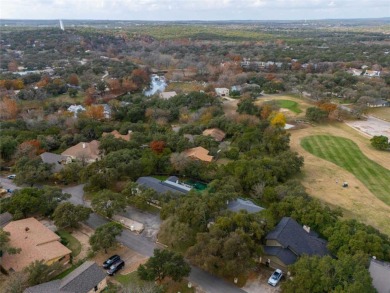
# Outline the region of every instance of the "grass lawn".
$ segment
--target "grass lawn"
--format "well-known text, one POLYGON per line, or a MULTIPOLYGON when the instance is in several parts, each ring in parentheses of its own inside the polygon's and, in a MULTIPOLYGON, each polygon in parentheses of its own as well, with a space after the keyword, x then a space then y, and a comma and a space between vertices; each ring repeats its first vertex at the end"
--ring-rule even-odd
POLYGON ((284 108, 288 109, 297 114, 301 113, 303 111, 300 108, 298 103, 294 101, 290 100, 277 100, 278 105, 282 108, 284 108))
POLYGON ((307 151, 314 155, 331 162, 343 168, 351 173, 359 180, 378 198, 388 205, 390 205, 389 183, 390 181, 390 170, 387 169, 366 157, 355 143, 351 140, 341 137, 326 135, 315 135, 304 137, 301 142, 301 146, 307 151))
POLYGON ((81 243, 74 237, 68 232, 64 230, 60 230, 56 232, 60 237, 64 238, 68 242, 67 246, 72 252, 72 256, 75 257, 81 252, 81 243))

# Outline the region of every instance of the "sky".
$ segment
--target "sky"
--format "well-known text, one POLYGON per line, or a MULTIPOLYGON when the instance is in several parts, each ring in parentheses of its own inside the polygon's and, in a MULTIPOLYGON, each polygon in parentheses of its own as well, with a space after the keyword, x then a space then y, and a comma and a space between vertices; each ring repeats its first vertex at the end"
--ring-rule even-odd
POLYGON ((321 19, 359 18, 369 18, 390 17, 390 0, 191 0, 59 0, 0 0, 0 19, 88 19, 111 20, 288 20, 321 19))

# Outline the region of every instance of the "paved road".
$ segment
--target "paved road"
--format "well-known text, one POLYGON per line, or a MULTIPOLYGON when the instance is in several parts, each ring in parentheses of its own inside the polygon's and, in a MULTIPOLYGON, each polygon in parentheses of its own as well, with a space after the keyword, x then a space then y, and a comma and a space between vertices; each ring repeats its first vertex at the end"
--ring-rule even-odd
MULTIPOLYGON (((245 291, 231 284, 196 267, 191 266, 192 270, 188 280, 201 288, 204 292, 213 293, 245 293, 245 291)), ((126 246, 140 254, 151 257, 155 248, 161 248, 161 247, 145 235, 145 236, 136 234, 126 229, 122 233, 122 235, 118 237, 118 240, 126 246)), ((68 193, 73 196, 68 200, 74 204, 78 204, 88 206, 90 206, 89 202, 84 201, 83 196, 84 194, 83 189, 83 185, 76 185, 78 186, 68 187, 63 189, 63 193, 68 193)), ((86 223, 89 226, 94 229, 110 221, 107 220, 107 219, 94 213, 92 213, 86 223)), ((8 188, 14 189, 19 188, 13 184, 11 180, 0 178, 3 185, 7 184, 8 188)))
POLYGON ((1 185, 4 186, 1 188, 14 190, 16 189, 20 189, 20 187, 19 187, 14 184, 13 180, 11 180, 5 177, 1 177, 0 180, 1 185))

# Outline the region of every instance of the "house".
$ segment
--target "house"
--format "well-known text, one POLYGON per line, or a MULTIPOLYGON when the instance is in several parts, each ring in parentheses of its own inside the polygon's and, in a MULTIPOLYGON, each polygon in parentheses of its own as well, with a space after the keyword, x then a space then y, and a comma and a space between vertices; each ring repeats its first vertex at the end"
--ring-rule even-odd
POLYGON ((12 255, 5 253, 2 258, 2 267, 8 271, 20 271, 35 261, 43 260, 45 264, 50 265, 56 262, 60 262, 65 264, 69 262, 71 251, 66 247, 60 243, 60 237, 34 218, 29 218, 11 222, 4 226, 3 230, 10 233, 9 237, 10 241, 9 244, 13 247, 21 249, 20 253, 12 255))
POLYGON ((219 142, 223 140, 225 138, 226 134, 221 130, 217 128, 210 128, 212 129, 208 129, 204 130, 202 134, 205 136, 211 136, 215 141, 219 142))
POLYGON ((273 268, 287 271, 288 266, 296 262, 299 257, 303 255, 316 255, 321 256, 330 255, 326 246, 328 242, 320 238, 319 238, 315 232, 311 231, 309 227, 300 225, 293 219, 289 217, 284 217, 278 224, 266 237, 266 244, 264 247, 264 257, 262 257, 260 261, 273 268))
POLYGON ((242 210, 244 210, 248 212, 249 214, 256 213, 265 209, 253 203, 252 201, 243 199, 241 198, 239 198, 231 201, 228 201, 227 208, 227 210, 229 210, 233 212, 238 212, 242 210))
POLYGON ((117 130, 113 130, 112 132, 103 132, 102 136, 104 137, 105 136, 110 134, 114 136, 114 137, 118 139, 122 139, 126 141, 129 141, 131 137, 132 133, 132 132, 130 129, 126 135, 124 135, 120 134, 117 130))
POLYGON ((347 72, 353 75, 354 76, 361 76, 363 72, 363 70, 355 69, 356 68, 352 68, 347 71, 347 72))
POLYGON ((94 140, 90 142, 81 142, 78 144, 69 148, 62 153, 61 155, 70 157, 73 160, 77 160, 84 161, 88 163, 91 163, 96 161, 100 159, 101 158, 99 148, 100 142, 96 140, 94 140))
POLYGON ((389 293, 390 291, 390 263, 382 262, 377 260, 373 257, 370 262, 369 271, 373 281, 372 282, 373 286, 377 291, 379 293, 389 293))
POLYGON ((182 154, 185 156, 192 159, 207 162, 211 162, 213 158, 213 156, 208 155, 209 151, 206 149, 202 147, 197 147, 186 150, 182 154))
POLYGON ((364 76, 371 77, 380 77, 380 73, 381 73, 380 71, 368 70, 366 70, 364 74, 364 76))
POLYGON ((106 274, 95 262, 91 261, 86 261, 84 263, 62 279, 58 280, 54 280, 49 282, 30 287, 24 290, 24 293, 85 293, 100 292, 106 288, 107 286, 106 274))
POLYGON ((73 113, 73 114, 76 119, 78 115, 81 111, 82 112, 87 110, 81 105, 72 105, 68 107, 67 111, 73 113))
POLYGON ((101 104, 102 107, 103 105, 103 114, 106 119, 110 119, 111 117, 112 110, 111 109, 110 105, 106 104, 101 104))
POLYGON ((377 99, 371 102, 367 102, 367 106, 370 107, 385 107, 390 106, 390 103, 389 102, 382 99, 377 99))
POLYGON ((172 176, 167 179, 168 180, 162 181, 157 179, 153 177, 141 177, 137 179, 136 183, 147 188, 150 188, 156 191, 157 193, 162 194, 169 192, 185 194, 189 192, 192 188, 192 187, 186 184, 182 183, 180 183, 178 178, 176 176, 172 176))
POLYGON ((229 89, 225 88, 215 88, 215 91, 217 95, 218 96, 222 97, 229 96, 229 89))
POLYGON ((159 94, 159 98, 167 100, 177 95, 178 94, 174 91, 171 91, 167 92, 162 92, 159 94))
POLYGON ((54 173, 58 173, 59 172, 63 169, 65 164, 70 161, 68 159, 69 157, 52 153, 48 152, 45 152, 40 155, 42 162, 49 164, 53 164, 52 170, 54 173))
POLYGON ((9 212, 5 212, 0 214, 0 227, 2 228, 10 222, 12 221, 13 217, 9 212))

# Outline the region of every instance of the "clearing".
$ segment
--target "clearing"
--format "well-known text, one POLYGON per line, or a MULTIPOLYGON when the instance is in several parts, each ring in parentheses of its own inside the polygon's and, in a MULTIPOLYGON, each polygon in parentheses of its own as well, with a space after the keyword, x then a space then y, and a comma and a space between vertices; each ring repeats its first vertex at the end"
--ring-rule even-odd
POLYGON ((303 98, 300 98, 293 95, 281 95, 265 95, 259 98, 255 101, 255 105, 259 106, 265 102, 272 101, 277 101, 278 105, 281 107, 280 111, 284 113, 288 118, 300 118, 305 117, 306 109, 313 106, 313 102, 310 101, 303 98))
POLYGON ((390 153, 378 151, 371 147, 369 139, 343 123, 334 123, 312 127, 308 126, 304 128, 290 131, 291 135, 291 149, 297 152, 304 157, 305 161, 302 171, 303 175, 302 182, 310 195, 323 201, 333 206, 342 207, 345 217, 357 219, 378 229, 384 233, 390 236, 390 207, 382 201, 377 198, 366 186, 351 173, 333 163, 320 158, 306 151, 301 145, 301 140, 305 137, 313 135, 325 135, 338 136, 350 139, 354 142, 365 156, 387 169, 390 169, 390 153), (344 181, 348 182, 350 188, 343 188, 340 184, 344 181))
POLYGON ((315 135, 311 136, 308 136, 302 139, 301 144, 305 150, 319 157, 334 163, 355 175, 358 179, 364 183, 369 190, 384 202, 390 205, 390 195, 388 191, 390 179, 390 170, 387 169, 367 158, 360 150, 354 142, 349 139, 341 137, 325 135, 315 135))

